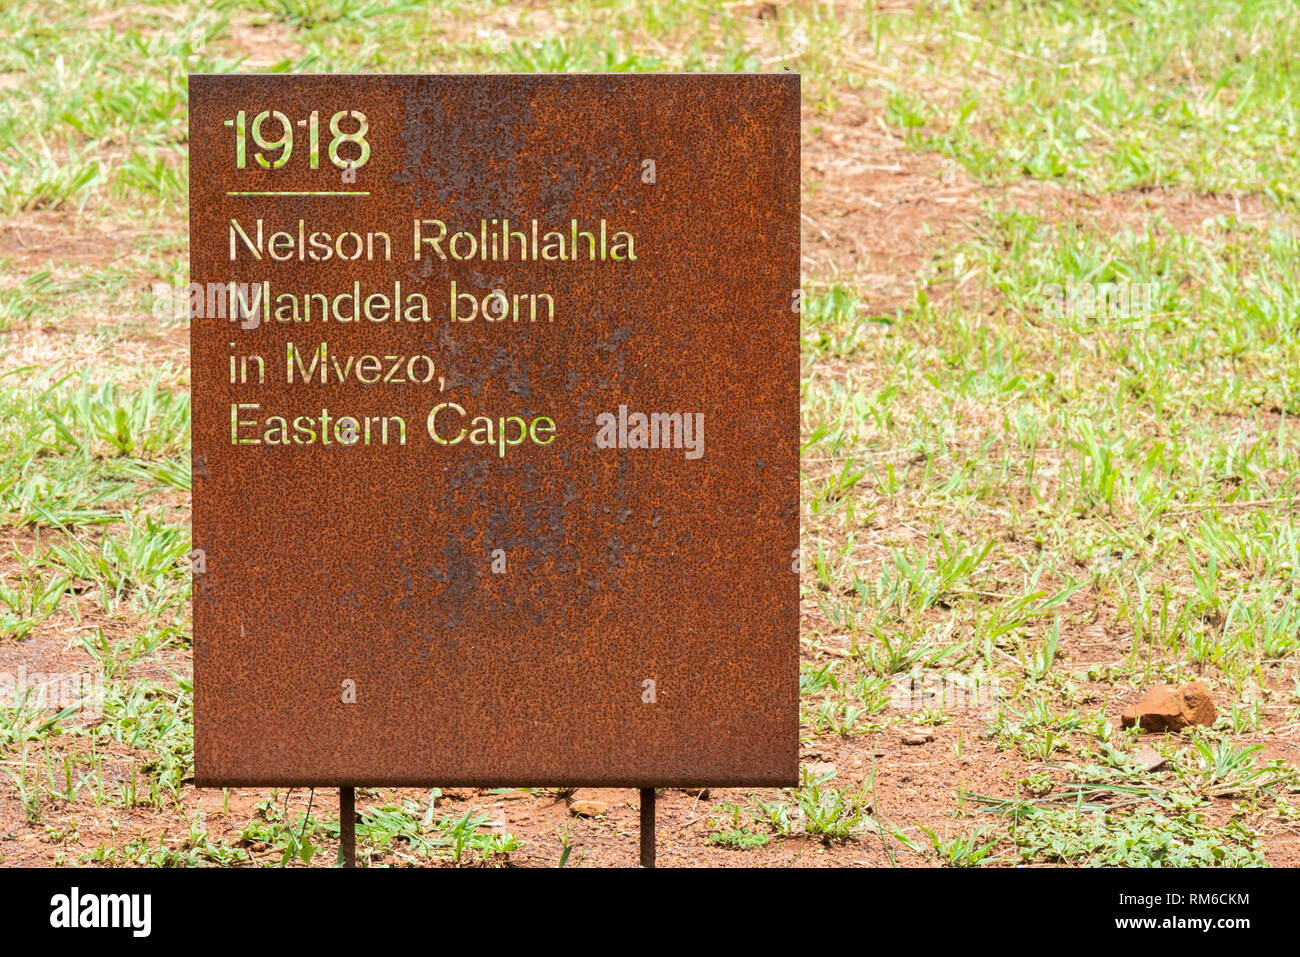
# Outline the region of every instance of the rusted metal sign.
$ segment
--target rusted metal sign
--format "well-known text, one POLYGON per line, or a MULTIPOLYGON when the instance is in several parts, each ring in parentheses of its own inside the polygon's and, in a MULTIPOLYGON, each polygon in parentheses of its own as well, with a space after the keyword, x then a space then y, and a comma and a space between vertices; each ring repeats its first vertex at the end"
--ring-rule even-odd
POLYGON ((794 785, 797 776, 798 489, 799 85, 797 76, 192 76, 190 96, 196 776, 200 785, 794 785))

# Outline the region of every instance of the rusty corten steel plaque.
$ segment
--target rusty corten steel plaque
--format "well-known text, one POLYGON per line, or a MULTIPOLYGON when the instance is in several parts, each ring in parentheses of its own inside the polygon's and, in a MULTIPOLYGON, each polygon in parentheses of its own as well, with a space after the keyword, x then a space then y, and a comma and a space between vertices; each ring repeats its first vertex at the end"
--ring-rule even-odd
POLYGON ((198 785, 562 785, 655 786, 796 784, 798 727, 799 81, 795 75, 503 76, 202 76, 190 78, 193 419, 195 758, 198 785))

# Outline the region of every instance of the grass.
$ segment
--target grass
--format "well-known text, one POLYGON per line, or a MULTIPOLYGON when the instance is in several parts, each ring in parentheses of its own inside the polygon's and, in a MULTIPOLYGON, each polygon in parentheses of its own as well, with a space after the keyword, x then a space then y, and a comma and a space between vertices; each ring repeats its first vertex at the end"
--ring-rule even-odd
POLYGON ((917 67, 915 80, 891 89, 886 119, 916 146, 949 156, 982 178, 1002 182, 1022 177, 1065 180, 1090 188, 1111 190, 1180 185, 1197 190, 1257 192, 1277 202, 1294 203, 1295 133, 1300 118, 1294 52, 1300 37, 1300 14, 1286 0, 1248 0, 1240 3, 1182 4, 1165 0, 1139 0, 1103 5, 1054 1, 1043 3, 1018 2, 1001 5, 933 4, 902 51, 877 48, 917 67), (925 56, 917 56, 916 33, 928 40, 925 56))
MULTIPOLYGON (((0 26, 0 448, 0 641, 71 649, 106 688, 99 713, 0 701, 0 794, 63 860, 93 864, 305 866, 331 863, 338 825, 301 793, 200 812, 192 786, 192 701, 189 683, 189 371, 164 349, 186 320, 159 306, 156 290, 184 279, 189 71, 800 71, 804 85, 807 237, 835 234, 828 267, 809 268, 803 288, 801 589, 804 601, 801 742, 843 761, 890 747, 905 727, 936 727, 939 739, 904 757, 945 770, 934 805, 911 807, 897 780, 898 754, 777 792, 729 793, 707 817, 699 845, 764 862, 793 844, 831 855, 869 847, 897 863, 973 866, 1034 862, 1104 865, 1254 865, 1271 861, 1273 833, 1295 819, 1295 772, 1258 749, 1285 741, 1300 716, 1300 546, 1295 529, 1300 261, 1296 206, 1299 13, 1290 0, 967 3, 963 0, 897 5, 679 3, 575 0, 541 6, 479 0, 381 4, 286 0, 150 6, 107 0, 56 5, 19 0, 0 26), (850 238, 818 198, 831 185, 860 190, 875 147, 877 134, 904 170, 944 173, 880 215, 909 215, 945 189, 961 195, 951 233, 913 229, 924 254, 899 295, 848 262, 850 238), (1115 728, 1119 704, 1152 683, 1205 679, 1220 704, 1216 727, 1156 743, 1167 764, 1147 772, 1132 757, 1144 742, 1115 728), (1104 297, 1062 309, 1061 291, 1149 290, 1146 309, 1115 308, 1104 297), (998 794, 973 793, 966 760, 1000 770, 998 794), (121 823, 148 809, 166 823, 164 838, 121 823), (972 709, 957 678, 989 690, 972 709), (932 676, 944 691, 918 698, 932 676)), ((424 795, 379 793, 364 808, 357 836, 370 863, 503 863, 524 844, 488 824, 477 802, 451 809, 424 795)), ((592 859, 568 824, 544 839, 561 865, 592 859)))
POLYGON ((1201 815, 1193 812, 1169 818, 1162 814, 1109 813, 1102 811, 1087 813, 1066 809, 1049 809, 1028 814, 1017 823, 1012 838, 1023 861, 1037 860, 1076 866, 1119 867, 1234 867, 1261 866, 1264 862, 1254 833, 1234 820, 1219 828, 1209 825, 1201 815))

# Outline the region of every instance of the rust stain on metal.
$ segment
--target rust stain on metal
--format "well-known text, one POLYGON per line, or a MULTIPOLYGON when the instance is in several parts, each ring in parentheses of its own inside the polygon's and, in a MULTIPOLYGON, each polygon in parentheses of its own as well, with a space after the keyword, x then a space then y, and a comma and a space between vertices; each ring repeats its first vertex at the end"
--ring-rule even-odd
POLYGON ((424 293, 430 321, 286 321, 205 316, 192 319, 194 484, 194 535, 206 569, 194 579, 196 774, 199 785, 782 786, 796 784, 798 720, 798 318, 791 301, 799 285, 799 84, 797 76, 192 76, 190 86, 192 283, 245 283, 302 301, 310 295, 424 293), (624 231, 634 236, 636 260, 577 260, 520 259, 515 239, 509 259, 412 257, 417 218, 481 236, 480 221, 510 219, 510 230, 624 231), (343 441, 232 442, 233 405, 239 438, 263 437, 269 417, 402 418, 406 441, 343 441), (599 446, 595 435, 623 411, 703 415, 703 451, 599 446), (426 429, 430 409, 449 401, 467 411, 443 420, 448 438, 475 415, 553 420, 554 441, 507 445, 437 444, 426 429), (450 316, 449 283, 482 299, 493 290, 553 296, 554 318, 457 321, 450 316), (389 236, 392 258, 311 259, 311 232, 389 236), (367 117, 368 161, 342 172, 330 159, 334 115, 350 110, 367 117), (427 355, 437 371, 431 382, 360 381, 356 357, 405 357, 427 355), (324 341, 329 382, 286 382, 289 342, 308 365, 324 341), (231 221, 253 236, 258 219, 286 258, 252 257, 231 221), (283 113, 295 140, 283 166, 262 168, 283 151, 279 118, 252 123, 263 110, 283 113), (246 168, 235 167, 239 112, 245 113, 246 168), (240 364, 254 354, 265 363, 262 383, 240 364), (310 167, 310 116, 319 141, 317 168, 310 167))

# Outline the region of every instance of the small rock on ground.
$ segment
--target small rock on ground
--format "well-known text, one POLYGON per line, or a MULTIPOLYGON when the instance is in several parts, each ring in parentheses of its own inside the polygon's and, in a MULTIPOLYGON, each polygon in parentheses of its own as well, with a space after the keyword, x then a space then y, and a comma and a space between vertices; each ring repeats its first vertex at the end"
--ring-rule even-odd
POLYGON ((1202 681, 1194 681, 1178 687, 1167 685, 1155 685, 1147 689, 1140 700, 1132 706, 1123 710, 1120 723, 1126 728, 1137 726, 1148 732, 1175 732, 1194 725, 1211 726, 1218 715, 1212 697, 1202 681))

